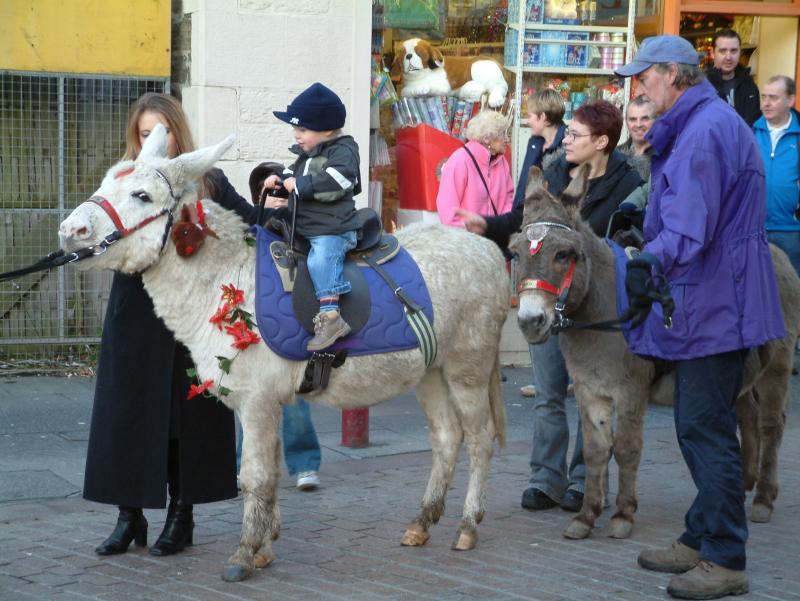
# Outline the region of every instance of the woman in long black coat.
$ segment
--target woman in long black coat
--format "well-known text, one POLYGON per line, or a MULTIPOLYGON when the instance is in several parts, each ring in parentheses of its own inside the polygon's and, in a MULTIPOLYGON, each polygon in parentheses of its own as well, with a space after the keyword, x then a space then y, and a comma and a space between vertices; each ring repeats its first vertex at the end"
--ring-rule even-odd
MULTIPOLYGON (((124 553, 133 539, 140 546, 146 545, 148 525, 141 508, 164 508, 169 490, 168 514, 162 534, 149 550, 152 555, 170 555, 192 544, 193 505, 237 497, 234 414, 216 399, 199 396, 186 400, 191 380, 186 371, 193 366, 187 349, 175 339, 155 312, 140 276, 115 273, 104 323, 86 465, 83 495, 88 500, 118 505, 120 509, 117 525, 110 537, 95 549, 101 555, 124 553)), ((128 121, 126 159, 134 159, 151 129, 161 122, 168 130, 168 153, 171 157, 195 149, 181 103, 169 96, 153 93, 142 96, 131 108, 128 121)), ((238 195, 220 170, 211 170, 202 183, 202 192, 223 207, 234 210, 252 224, 257 209, 238 195)), ((187 299, 187 311, 191 311, 191 299, 187 299)))

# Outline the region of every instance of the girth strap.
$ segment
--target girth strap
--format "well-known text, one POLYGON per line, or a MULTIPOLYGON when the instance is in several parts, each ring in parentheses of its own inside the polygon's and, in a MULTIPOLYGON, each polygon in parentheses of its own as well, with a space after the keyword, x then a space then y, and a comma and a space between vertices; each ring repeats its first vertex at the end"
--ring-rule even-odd
POLYGON ((414 301, 372 257, 369 253, 362 253, 358 258, 370 266, 387 284, 404 307, 405 317, 418 341, 420 350, 423 355, 426 367, 431 367, 438 353, 438 345, 433 327, 420 305, 414 301))

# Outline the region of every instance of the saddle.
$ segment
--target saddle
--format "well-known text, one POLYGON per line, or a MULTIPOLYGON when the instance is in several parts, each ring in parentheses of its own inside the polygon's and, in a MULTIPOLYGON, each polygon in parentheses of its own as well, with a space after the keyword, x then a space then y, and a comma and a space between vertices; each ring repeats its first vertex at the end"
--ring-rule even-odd
MULTIPOLYGON (((345 258, 343 277, 351 283, 352 288, 350 292, 341 296, 339 303, 341 315, 354 332, 359 330, 369 321, 371 302, 370 292, 360 266, 369 265, 386 279, 379 266, 395 257, 401 248, 395 236, 384 233, 380 219, 374 209, 362 208, 357 213, 360 225, 357 231, 357 245, 345 258)), ((310 247, 309 241, 295 232, 292 251, 289 253, 290 225, 284 221, 272 218, 267 222, 266 228, 284 238, 269 244, 269 253, 280 276, 284 291, 292 294, 292 306, 296 319, 309 334, 314 332, 313 319, 319 311, 319 304, 306 262, 310 247)))

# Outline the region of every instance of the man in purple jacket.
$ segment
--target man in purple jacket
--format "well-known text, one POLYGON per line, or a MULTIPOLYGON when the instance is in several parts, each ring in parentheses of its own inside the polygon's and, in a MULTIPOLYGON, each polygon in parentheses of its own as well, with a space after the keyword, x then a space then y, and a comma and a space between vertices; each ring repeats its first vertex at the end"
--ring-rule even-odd
POLYGON ((763 164, 752 133, 734 110, 719 98, 698 67, 698 54, 689 42, 676 36, 657 36, 645 41, 633 61, 617 70, 618 75, 639 77, 638 89, 649 97, 659 115, 646 137, 654 149, 650 198, 644 222, 646 245, 639 259, 629 261, 626 282, 630 305, 639 311, 628 344, 635 354, 675 361, 677 372, 674 412, 678 443, 699 493, 685 516, 685 531, 668 549, 641 551, 638 560, 643 568, 674 573, 667 590, 674 598, 709 599, 748 592, 748 582, 745 571, 745 545, 748 533, 745 515, 740 446, 736 434, 735 401, 741 386, 746 350, 784 336, 783 321, 771 257, 765 234, 765 185, 763 164), (668 283, 675 304, 670 327, 659 305, 652 306, 662 278, 668 283))

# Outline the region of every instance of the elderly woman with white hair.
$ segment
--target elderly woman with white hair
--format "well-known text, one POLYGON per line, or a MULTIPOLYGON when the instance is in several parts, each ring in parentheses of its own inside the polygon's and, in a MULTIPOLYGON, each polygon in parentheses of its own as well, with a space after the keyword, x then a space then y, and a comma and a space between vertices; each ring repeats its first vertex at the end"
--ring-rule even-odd
POLYGON ((484 110, 471 119, 466 130, 467 144, 452 154, 443 167, 437 201, 437 208, 441 223, 464 228, 463 219, 456 213, 458 208, 483 216, 496 216, 510 211, 513 203, 514 187, 509 164, 504 155, 508 137, 508 122, 505 116, 495 111, 484 110))

